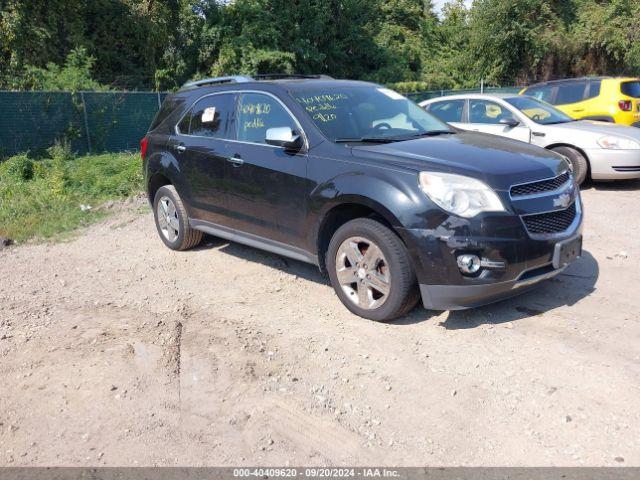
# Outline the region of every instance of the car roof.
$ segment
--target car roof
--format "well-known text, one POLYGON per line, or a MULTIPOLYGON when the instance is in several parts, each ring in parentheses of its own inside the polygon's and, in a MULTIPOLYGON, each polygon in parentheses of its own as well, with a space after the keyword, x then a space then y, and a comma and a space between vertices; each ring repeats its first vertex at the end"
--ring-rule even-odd
POLYGON ((578 81, 600 81, 605 80, 628 81, 639 80, 638 77, 627 77, 621 76, 617 77, 611 76, 586 76, 582 77, 570 78, 550 80, 531 84, 524 88, 528 88, 549 85, 554 85, 573 82, 578 81))
POLYGON ((449 95, 437 97, 420 102, 422 104, 434 103, 439 101, 450 100, 482 99, 490 100, 491 99, 501 99, 505 100, 511 98, 519 97, 519 95, 514 93, 501 93, 498 92, 494 93, 470 93, 453 95, 449 95))

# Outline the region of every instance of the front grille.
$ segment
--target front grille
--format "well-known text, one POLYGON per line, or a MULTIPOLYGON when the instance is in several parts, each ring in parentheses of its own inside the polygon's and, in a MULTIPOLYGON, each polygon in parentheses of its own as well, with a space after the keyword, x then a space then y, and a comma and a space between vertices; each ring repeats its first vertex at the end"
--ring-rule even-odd
POLYGON ((565 210, 561 210, 539 214, 527 215, 522 217, 524 223, 530 235, 531 234, 547 234, 560 233, 566 231, 574 220, 576 216, 576 206, 575 202, 565 210))
POLYGON ((511 187, 510 192, 511 196, 513 197, 529 195, 555 190, 564 185, 570 178, 570 173, 568 171, 552 179, 545 180, 524 184, 518 185, 511 187))

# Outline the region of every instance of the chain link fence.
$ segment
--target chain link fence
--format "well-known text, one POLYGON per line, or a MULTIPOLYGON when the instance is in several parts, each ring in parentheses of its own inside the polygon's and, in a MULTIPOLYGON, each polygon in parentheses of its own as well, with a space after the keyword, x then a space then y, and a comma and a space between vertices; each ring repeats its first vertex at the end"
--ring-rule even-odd
MULTIPOLYGON (((139 149, 139 143, 167 94, 155 92, 16 92, 0 91, 0 160, 22 152, 40 153, 56 142, 67 142, 73 151, 80 154, 134 150, 139 149)), ((435 90, 411 93, 406 96, 417 102, 436 97, 462 93, 480 93, 480 88, 457 90, 435 90)), ((518 93, 520 87, 485 87, 484 92, 518 93)))
POLYGON ((79 154, 106 152, 113 152, 138 149, 140 139, 144 136, 167 93, 146 92, 13 92, 1 91, 0 96, 0 159, 22 152, 40 152, 57 142, 67 142, 73 151, 79 154))

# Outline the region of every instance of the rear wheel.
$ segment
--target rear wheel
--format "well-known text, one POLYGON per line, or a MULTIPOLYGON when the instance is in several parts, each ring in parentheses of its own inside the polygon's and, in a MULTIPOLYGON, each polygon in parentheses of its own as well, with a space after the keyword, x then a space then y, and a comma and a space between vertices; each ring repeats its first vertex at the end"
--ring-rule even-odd
POLYGON ((331 239, 326 257, 327 269, 334 290, 345 306, 354 313, 365 318, 378 321, 388 321, 405 314, 415 307, 419 297, 416 279, 409 255, 403 243, 389 228, 374 220, 366 218, 359 218, 346 223, 337 230, 331 239))
POLYGON ((183 203, 175 188, 171 185, 165 185, 157 190, 154 200, 154 214, 156 226, 159 234, 166 246, 174 250, 185 250, 194 247, 200 243, 203 236, 203 232, 190 228, 187 214, 183 203))
POLYGON ((588 160, 585 157, 581 152, 573 148, 564 146, 560 146, 551 149, 556 152, 568 158, 572 167, 575 180, 578 185, 582 184, 585 180, 587 176, 589 168, 588 160))

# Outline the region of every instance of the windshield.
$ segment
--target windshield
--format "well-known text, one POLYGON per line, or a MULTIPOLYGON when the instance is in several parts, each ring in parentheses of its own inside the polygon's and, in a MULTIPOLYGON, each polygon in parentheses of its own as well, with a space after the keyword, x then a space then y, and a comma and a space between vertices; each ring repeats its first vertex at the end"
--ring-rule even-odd
POLYGON ((507 102, 519 110, 536 123, 544 125, 571 122, 573 119, 551 105, 535 98, 526 96, 520 96, 505 99, 507 102))
POLYGON ((311 86, 298 89, 292 92, 293 97, 303 106, 316 125, 328 139, 335 142, 346 141, 396 141, 424 135, 443 133, 455 133, 451 128, 403 96, 389 89, 370 85, 358 86, 335 85, 318 87, 311 86))

